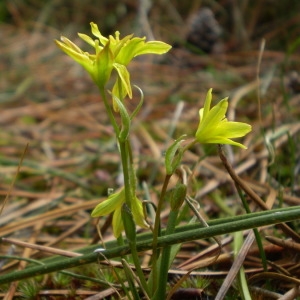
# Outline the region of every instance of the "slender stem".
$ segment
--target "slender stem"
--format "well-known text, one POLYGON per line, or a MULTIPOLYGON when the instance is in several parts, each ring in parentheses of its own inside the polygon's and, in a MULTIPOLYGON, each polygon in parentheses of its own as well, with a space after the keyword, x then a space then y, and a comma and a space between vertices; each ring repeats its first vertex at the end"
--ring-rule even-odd
POLYGON ((144 274, 139 260, 138 253, 136 246, 136 242, 129 242, 130 250, 131 248, 131 253, 136 270, 137 274, 144 291, 146 292, 147 296, 149 296, 149 290, 144 274))
POLYGON ((120 131, 119 127, 116 121, 110 106, 107 99, 106 95, 105 90, 104 88, 99 88, 100 94, 105 105, 106 110, 108 114, 110 121, 114 129, 116 136, 118 136, 120 131))
MULTIPOLYGON (((237 279, 237 283, 241 296, 243 300, 251 300, 252 298, 250 296, 248 285, 248 283, 245 276, 245 271, 243 267, 244 266, 241 266, 238 272, 237 279)), ((242 247, 243 241, 243 236, 242 232, 239 231, 234 233, 234 251, 235 259, 239 259, 237 257, 242 247)))
MULTIPOLYGON (((126 285, 125 287, 124 281, 119 274, 119 270, 116 269, 118 268, 113 267, 113 272, 114 276, 116 276, 117 281, 121 283, 120 284, 122 289, 122 291, 124 291, 128 299, 128 300, 132 300, 131 294, 129 293, 128 288, 130 289, 130 285, 128 280, 128 287, 126 285)), ((121 261, 126 259, 122 258, 121 261)), ((119 298, 121 298, 121 297, 118 293, 119 298)))
POLYGON ((158 256, 157 249, 157 245, 159 233, 160 223, 160 216, 162 208, 163 203, 169 182, 171 175, 166 175, 163 185, 162 189, 158 203, 156 212, 153 233, 152 262, 152 277, 149 278, 152 279, 152 293, 154 294, 155 291, 157 286, 157 262, 158 256))
POLYGON ((131 199, 132 199, 135 192, 135 186, 131 186, 132 179, 131 178, 133 171, 132 169, 131 171, 132 166, 129 162, 129 156, 127 144, 130 142, 128 140, 122 141, 119 140, 119 145, 121 158, 123 171, 124 180, 125 196, 125 201, 129 208, 131 208, 131 199))
MULTIPOLYGON (((162 247, 200 239, 209 238, 215 236, 248 229, 285 222, 289 222, 295 220, 299 220, 300 212, 300 206, 295 206, 291 207, 283 208, 268 211, 253 213, 248 215, 236 216, 232 218, 219 219, 209 222, 210 227, 201 228, 203 224, 191 224, 182 226, 176 228, 175 233, 168 236, 159 237, 157 246, 162 247)), ((92 252, 94 248, 88 248, 88 254, 72 258, 61 257, 57 258, 51 258, 43 261, 45 264, 41 266, 31 266, 21 271, 12 272, 0 276, 0 284, 2 284, 52 272, 58 271, 87 264, 94 262, 98 262, 117 257, 130 253, 130 249, 128 245, 120 247, 116 246, 114 242, 107 242, 112 246, 102 252, 96 253, 92 252)), ((148 238, 139 240, 139 236, 137 236, 137 251, 142 252, 153 248, 153 241, 150 234, 144 234, 148 238)))
MULTIPOLYGON (((136 191, 136 186, 135 173, 132 162, 132 154, 129 140, 127 139, 124 141, 119 138, 120 130, 117 124, 110 106, 109 106, 106 95, 104 89, 99 89, 104 102, 107 111, 109 116, 110 121, 113 126, 118 140, 119 146, 122 165, 123 174, 124 178, 125 201, 130 210, 132 200, 135 195, 136 191)), ((144 290, 148 293, 148 287, 140 264, 136 247, 136 242, 130 242, 129 244, 131 251, 132 258, 139 278, 144 290)))
MULTIPOLYGON (((242 182, 229 163, 223 151, 221 146, 219 146, 219 153, 223 163, 231 176, 234 180, 234 182, 241 200, 245 210, 246 210, 247 214, 251 213, 251 211, 247 202, 242 192, 242 188, 247 185, 242 182), (237 180, 234 179, 239 179, 237 180)), ((257 228, 254 228, 253 230, 259 250, 262 263, 265 272, 266 270, 267 272, 267 261, 264 249, 262 243, 261 237, 257 228)), ((264 203, 263 208, 267 205, 263 202, 264 203)), ((260 200, 257 202, 260 203, 260 200)))
MULTIPOLYGON (((165 299, 166 289, 167 285, 168 273, 170 266, 170 262, 171 246, 167 246, 163 248, 160 263, 160 269, 159 276, 158 287, 153 298, 155 300, 165 299)), ((174 233, 177 218, 179 210, 171 210, 169 215, 167 227, 166 231, 166 235, 170 235, 170 234, 174 233)))
POLYGON ((128 140, 122 141, 118 138, 120 131, 119 127, 116 121, 111 108, 108 102, 106 94, 104 88, 99 88, 100 92, 102 98, 111 123, 114 129, 119 144, 120 150, 121 159, 122 163, 124 179, 125 194, 126 202, 126 203, 130 209, 131 207, 131 200, 132 196, 135 191, 135 186, 131 186, 131 182, 133 182, 134 181, 129 178, 134 175, 134 170, 130 169, 132 166, 129 162, 131 158, 130 147, 127 145, 129 145, 129 141, 128 140))
MULTIPOLYGON (((119 139, 119 144, 122 164, 123 170, 124 181, 125 195, 125 201, 130 210, 132 200, 135 196, 136 190, 136 184, 135 173, 132 162, 132 154, 130 144, 128 140, 123 141, 119 139)), ((136 271, 139 278, 144 291, 149 295, 149 289, 139 260, 138 253, 136 247, 136 241, 133 241, 128 237, 129 244, 134 265, 135 265, 136 271)), ((126 234, 128 232, 125 230, 126 234)))
MULTIPOLYGON (((162 189, 158 203, 155 218, 155 220, 153 232, 153 237, 152 258, 152 272, 150 277, 149 278, 149 283, 152 288, 152 296, 156 292, 157 286, 158 277, 157 262, 159 254, 158 253, 157 247, 157 243, 159 235, 160 221, 160 217, 163 203, 169 182, 172 175, 171 173, 170 175, 166 175, 163 185, 162 189)), ((182 153, 184 152, 195 144, 196 144, 196 140, 193 140, 192 142, 187 145, 182 149, 182 153)))
MULTIPOLYGON (((267 272, 268 268, 266 255, 264 249, 261 237, 257 228, 254 228, 253 230, 258 247, 260 255, 262 262, 263 267, 265 272, 267 272)), ((238 191, 240 197, 242 201, 244 207, 247 213, 248 214, 252 213, 251 212, 250 208, 245 198, 239 185, 236 184, 236 187, 238 191)))

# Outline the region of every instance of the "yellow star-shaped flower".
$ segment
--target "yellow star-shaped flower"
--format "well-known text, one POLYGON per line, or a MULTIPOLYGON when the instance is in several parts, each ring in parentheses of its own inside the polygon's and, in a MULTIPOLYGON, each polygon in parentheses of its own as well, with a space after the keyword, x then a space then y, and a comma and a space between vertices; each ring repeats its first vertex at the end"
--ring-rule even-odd
POLYGON ((152 41, 146 42, 146 37, 140 38, 130 35, 126 36, 122 39, 120 39, 120 34, 117 30, 115 33, 115 37, 111 35, 107 38, 101 34, 96 23, 90 22, 92 34, 97 38, 95 40, 87 35, 79 33, 78 36, 95 49, 95 53, 91 54, 82 50, 75 44, 65 37, 61 36, 61 41, 55 40, 58 47, 77 62, 85 68, 99 88, 103 89, 110 77, 113 69, 118 73, 117 79, 113 88, 113 94, 122 100, 128 95, 131 99, 132 95, 132 90, 130 82, 130 75, 127 69, 127 66, 134 57, 145 54, 163 54, 167 52, 171 49, 171 46, 161 41, 152 41))
POLYGON ((228 106, 228 98, 222 99, 218 104, 211 108, 212 93, 212 89, 210 89, 207 94, 205 102, 204 107, 199 110, 200 122, 195 136, 197 141, 201 143, 206 143, 229 144, 234 145, 246 149, 247 147, 240 143, 233 141, 232 138, 236 138, 244 136, 251 131, 251 125, 245 123, 239 122, 234 122, 228 121, 225 116, 228 106))

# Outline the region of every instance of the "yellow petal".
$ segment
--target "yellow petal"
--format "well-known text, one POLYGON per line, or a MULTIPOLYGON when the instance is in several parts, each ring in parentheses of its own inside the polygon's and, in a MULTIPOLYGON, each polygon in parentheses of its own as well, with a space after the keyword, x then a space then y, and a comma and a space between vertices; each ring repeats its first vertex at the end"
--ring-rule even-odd
POLYGON ((89 36, 85 34, 79 33, 78 32, 78 36, 86 42, 93 47, 95 47, 95 41, 89 36))
POLYGON ((112 223, 114 236, 117 238, 119 237, 124 229, 124 227, 121 214, 121 209, 122 205, 115 210, 113 217, 112 223))
POLYGON ((245 135, 251 131, 251 125, 245 123, 239 122, 233 122, 225 121, 227 122, 222 122, 215 130, 215 134, 218 135, 230 138, 236 138, 245 136, 245 135))
POLYGON ((148 228, 148 224, 145 222, 145 218, 144 216, 142 203, 139 199, 135 197, 134 199, 135 200, 131 202, 131 208, 134 219, 137 225, 138 225, 143 228, 148 228))
POLYGON ((105 46, 108 41, 108 38, 104 37, 100 32, 98 28, 97 24, 96 24, 92 22, 90 23, 91 27, 92 34, 98 38, 103 46, 105 46))
POLYGON ((208 113, 209 112, 212 98, 212 88, 210 88, 207 93, 206 98, 204 104, 204 108, 202 110, 202 114, 201 119, 205 117, 208 113))
POLYGON ((140 48, 136 51, 135 56, 146 54, 163 54, 167 52, 173 47, 168 44, 160 41, 149 41, 144 44, 143 47, 140 48))
POLYGON ((118 90, 119 92, 116 94, 115 95, 122 101, 125 97, 127 95, 130 97, 128 98, 132 98, 132 90, 130 80, 130 74, 125 66, 120 64, 114 63, 113 68, 117 71, 118 75, 118 77, 120 80, 121 81, 117 82, 118 86, 115 86, 113 90, 113 93, 118 90), (120 85, 121 83, 121 87, 120 85))
POLYGON ((91 214, 92 217, 96 217, 108 215, 109 214, 116 210, 119 207, 121 207, 125 200, 124 188, 122 190, 112 194, 105 200, 97 205, 94 209, 91 214))

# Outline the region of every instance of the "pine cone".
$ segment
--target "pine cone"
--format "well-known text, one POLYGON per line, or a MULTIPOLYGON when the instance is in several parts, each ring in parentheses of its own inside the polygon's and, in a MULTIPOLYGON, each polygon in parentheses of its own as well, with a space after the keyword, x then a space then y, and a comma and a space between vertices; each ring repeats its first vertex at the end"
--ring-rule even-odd
POLYGON ((222 30, 220 26, 216 20, 212 11, 208 8, 202 8, 194 15, 193 15, 188 23, 188 28, 186 37, 186 41, 190 44, 198 48, 207 53, 213 53, 217 51, 220 45, 220 38, 222 30))

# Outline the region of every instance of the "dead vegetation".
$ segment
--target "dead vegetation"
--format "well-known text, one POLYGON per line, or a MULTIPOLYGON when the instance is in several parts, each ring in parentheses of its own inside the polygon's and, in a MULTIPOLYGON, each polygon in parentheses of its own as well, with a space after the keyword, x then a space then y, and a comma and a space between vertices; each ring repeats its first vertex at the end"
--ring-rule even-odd
MULTIPOLYGON (((117 188, 120 183, 120 165, 112 129, 108 124, 106 114, 96 89, 84 71, 55 47, 53 40, 63 34, 73 39, 77 31, 88 32, 88 23, 93 20, 106 32, 118 30, 123 34, 131 33, 142 34, 174 44, 173 51, 158 60, 152 58, 137 60, 131 65, 132 81, 144 90, 145 105, 135 121, 132 140, 142 195, 146 194, 144 181, 154 202, 160 189, 164 172, 162 157, 167 145, 174 139, 184 133, 193 135, 198 125, 198 113, 208 88, 213 87, 216 100, 226 96, 230 96, 230 110, 227 118, 251 123, 254 131, 246 137, 245 144, 249 147, 246 151, 226 149, 228 156, 236 171, 267 204, 268 208, 300 205, 300 98, 299 1, 245 1, 245 6, 238 5, 238 1, 182 1, 156 1, 148 10, 137 1, 128 0, 121 4, 117 1, 84 1, 51 1, 46 5, 38 1, 7 1, 4 5, 3 21, 0 25, 1 48, 0 59, 0 98, 1 110, 0 151, 1 237, 51 248, 51 255, 65 249, 68 257, 77 250, 99 241, 95 220, 91 219, 90 212, 100 200, 106 196, 108 188, 117 188), (196 53, 187 48, 185 41, 187 20, 205 4, 210 6, 222 30, 218 43, 223 46, 215 53, 196 53)), ((264 272, 256 243, 245 253, 243 263, 251 288, 253 299, 295 299, 299 293, 299 240, 292 239, 276 227, 272 226, 260 230, 268 263, 268 272, 264 272)), ((206 220, 244 213, 234 185, 219 159, 214 146, 196 148, 185 156, 184 163, 193 173, 195 183, 191 192, 200 205, 202 215, 206 220), (203 161, 198 159, 203 155, 208 155, 203 161)), ((217 247, 212 240, 198 240, 183 245, 170 276, 170 284, 186 270, 195 270, 186 281, 186 287, 203 288, 203 294, 213 298, 233 264, 232 237, 221 236, 222 252, 216 261, 212 259, 217 247)), ((63 299, 64 295, 69 295, 69 299, 100 299, 114 295, 118 286, 104 286, 101 282, 91 283, 72 277, 65 286, 61 284, 61 280, 49 275, 38 280, 38 299, 63 299)), ((14 240, 0 243, 0 254, 38 260, 49 256, 49 249, 34 249, 16 245, 14 240)), ((1 257, 1 274, 25 268, 29 262, 1 257)), ((90 268, 82 267, 73 271, 91 277, 107 278, 110 268, 95 266, 90 268)), ((4 299, 18 299, 24 291, 24 284, 1 285, 4 299)), ((113 239, 108 220, 100 220, 102 227, 101 232, 105 241, 113 239)), ((288 224, 295 233, 299 232, 299 221, 288 224)), ((252 211, 259 210, 251 200, 249 204, 252 211)), ((145 253, 143 265, 147 265, 149 254, 145 253)), ((227 297, 237 297, 233 288, 227 297)))

